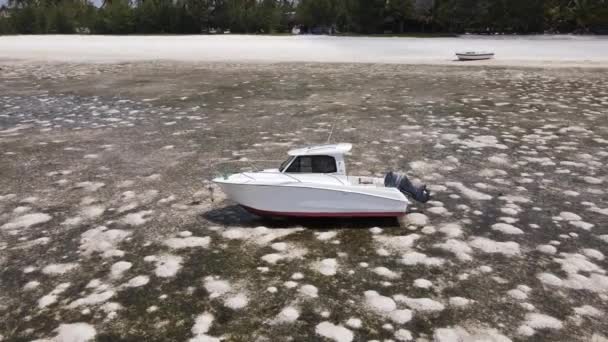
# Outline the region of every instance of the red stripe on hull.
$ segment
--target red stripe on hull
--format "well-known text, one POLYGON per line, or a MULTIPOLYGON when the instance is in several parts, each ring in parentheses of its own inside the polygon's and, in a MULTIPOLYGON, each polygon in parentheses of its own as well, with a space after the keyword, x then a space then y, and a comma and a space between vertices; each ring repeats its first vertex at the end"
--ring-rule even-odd
POLYGON ((241 206, 246 210, 259 216, 292 217, 308 217, 312 218, 335 217, 341 217, 345 218, 352 217, 397 217, 401 216, 405 214, 404 212, 278 212, 261 210, 245 206, 241 206))

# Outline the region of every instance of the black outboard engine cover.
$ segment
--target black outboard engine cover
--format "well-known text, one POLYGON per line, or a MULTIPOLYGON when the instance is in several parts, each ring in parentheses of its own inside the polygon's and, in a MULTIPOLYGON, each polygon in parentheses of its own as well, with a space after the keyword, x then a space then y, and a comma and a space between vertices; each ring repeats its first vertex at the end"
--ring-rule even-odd
POLYGON ((430 193, 427 189, 425 184, 420 187, 417 187, 409 180, 407 176, 403 174, 395 173, 391 171, 386 174, 384 181, 385 187, 395 187, 399 190, 405 195, 419 202, 424 203, 430 200, 430 193))

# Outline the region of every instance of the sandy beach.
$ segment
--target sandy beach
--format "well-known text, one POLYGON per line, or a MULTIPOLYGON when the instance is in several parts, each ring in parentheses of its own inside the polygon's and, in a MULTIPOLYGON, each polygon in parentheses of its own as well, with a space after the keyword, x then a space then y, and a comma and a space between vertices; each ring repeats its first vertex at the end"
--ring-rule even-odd
POLYGON ((46 61, 93 62, 118 62, 159 60, 217 62, 314 62, 337 63, 377 63, 455 65, 472 64, 455 62, 455 51, 494 51, 497 57, 490 61, 475 62, 476 65, 556 67, 608 67, 608 37, 600 36, 549 35, 543 36, 463 36, 456 38, 339 37, 317 36, 265 36, 243 35, 193 36, 105 36, 50 35, 46 36, 0 36, 0 58, 46 61))

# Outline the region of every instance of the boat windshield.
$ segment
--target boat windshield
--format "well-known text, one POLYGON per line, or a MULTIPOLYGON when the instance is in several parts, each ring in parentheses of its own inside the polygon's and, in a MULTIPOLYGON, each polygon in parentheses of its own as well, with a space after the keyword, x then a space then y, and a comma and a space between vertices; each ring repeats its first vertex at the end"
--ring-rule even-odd
POLYGON ((292 161, 295 157, 296 156, 290 156, 288 159, 281 163, 279 168, 279 172, 283 172, 286 168, 288 166, 289 166, 292 161))

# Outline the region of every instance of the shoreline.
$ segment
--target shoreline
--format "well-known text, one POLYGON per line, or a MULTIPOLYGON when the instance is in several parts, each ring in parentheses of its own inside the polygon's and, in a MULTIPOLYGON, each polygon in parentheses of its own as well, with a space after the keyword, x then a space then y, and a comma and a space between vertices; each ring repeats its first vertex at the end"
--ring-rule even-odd
POLYGON ((13 60, 33 62, 102 63, 148 62, 153 61, 246 63, 336 63, 471 66, 561 68, 608 68, 608 38, 592 36, 463 36, 456 38, 367 37, 303 36, 264 36, 242 35, 208 36, 105 36, 59 35, 45 36, 0 36, 0 60, 13 60), (493 60, 466 62, 455 62, 455 52, 464 50, 473 51, 492 51, 497 55, 493 60))
POLYGON ((230 59, 222 60, 148 59, 110 59, 88 60, 69 60, 49 59, 23 58, 4 58, 0 56, 0 66, 29 64, 34 65, 48 64, 48 65, 71 64, 98 65, 127 64, 136 64, 155 63, 168 64, 172 63, 181 64, 216 64, 220 65, 231 64, 258 65, 278 65, 291 64, 314 65, 389 65, 396 66, 401 65, 406 66, 464 68, 473 68, 477 67, 503 69, 505 68, 526 69, 594 69, 603 70, 608 69, 608 62, 574 61, 534 61, 526 60, 510 61, 490 60, 474 61, 440 60, 433 61, 425 60, 420 60, 398 61, 393 62, 385 61, 381 62, 365 61, 289 61, 230 59))

